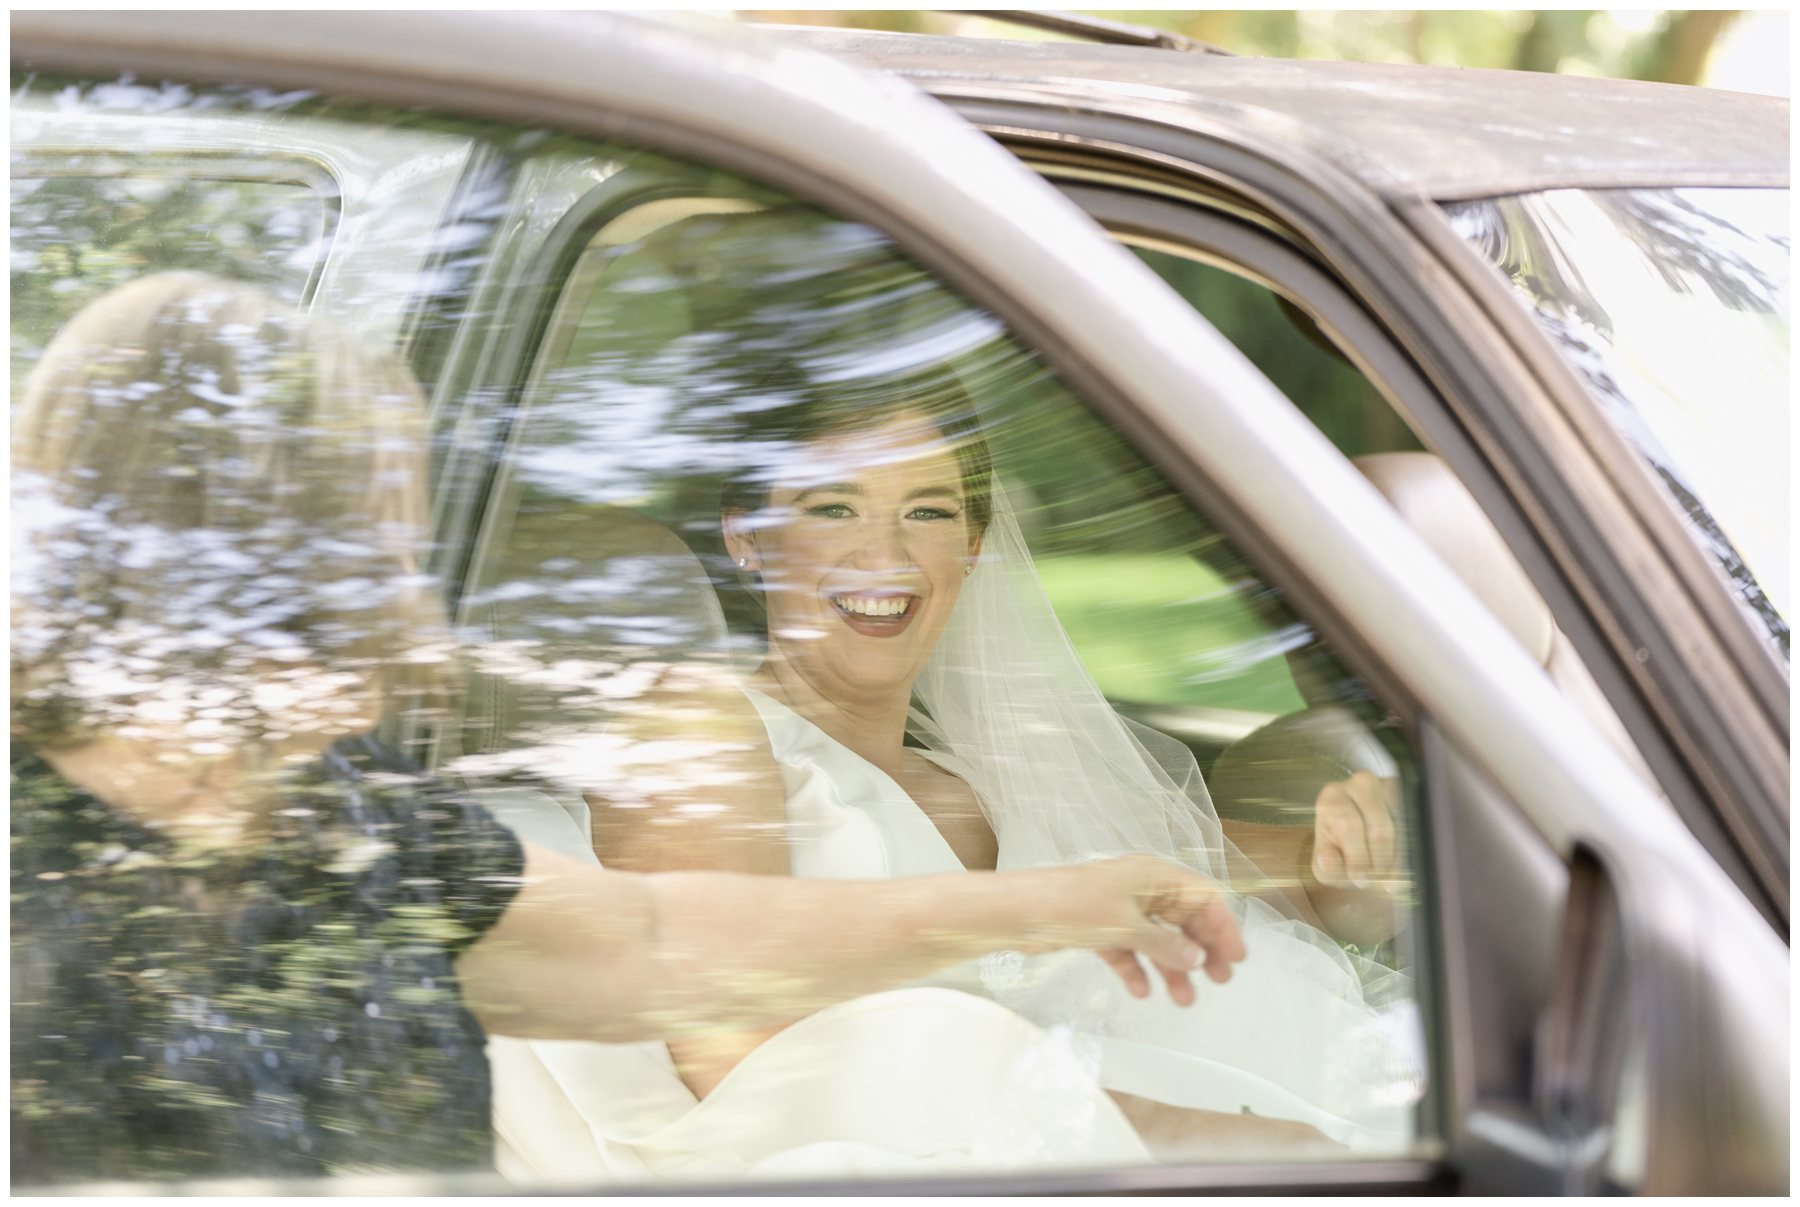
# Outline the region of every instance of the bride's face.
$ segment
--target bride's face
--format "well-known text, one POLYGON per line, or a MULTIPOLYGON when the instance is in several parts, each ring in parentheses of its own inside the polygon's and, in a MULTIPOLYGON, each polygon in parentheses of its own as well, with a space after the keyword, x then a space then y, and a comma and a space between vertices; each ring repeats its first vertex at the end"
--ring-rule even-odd
POLYGON ((771 649, 827 698, 862 699, 907 691, 942 634, 980 545, 972 525, 959 461, 951 446, 927 419, 905 413, 878 427, 832 435, 813 441, 771 490, 767 507, 753 516, 727 517, 730 550, 760 575, 766 595, 771 649))

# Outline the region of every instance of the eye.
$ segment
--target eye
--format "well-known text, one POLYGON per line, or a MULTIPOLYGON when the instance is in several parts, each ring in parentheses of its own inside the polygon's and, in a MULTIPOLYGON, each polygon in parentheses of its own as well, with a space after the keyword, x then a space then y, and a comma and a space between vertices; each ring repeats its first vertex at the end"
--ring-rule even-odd
POLYGON ((806 509, 806 515, 829 519, 844 519, 853 518, 855 513, 852 507, 845 503, 833 502, 816 505, 806 509))
POLYGON ((920 506, 908 513, 908 518, 925 521, 937 521, 954 520, 959 516, 960 512, 932 506, 920 506))

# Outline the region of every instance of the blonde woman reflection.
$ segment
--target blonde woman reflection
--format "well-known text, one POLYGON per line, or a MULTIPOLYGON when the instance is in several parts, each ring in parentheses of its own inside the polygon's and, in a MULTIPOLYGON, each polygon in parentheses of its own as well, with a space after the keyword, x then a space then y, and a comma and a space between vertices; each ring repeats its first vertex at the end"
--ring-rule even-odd
POLYGON ((1098 948, 1132 993, 1151 990, 1133 951, 1155 960, 1171 993, 1191 999, 1190 968, 1222 981, 1242 954, 1235 923, 1207 878, 1148 858, 1013 875, 849 884, 704 873, 647 876, 599 869, 521 843, 474 802, 433 781, 367 735, 387 707, 428 717, 453 678, 442 605, 417 566, 426 520, 424 415, 417 387, 396 361, 247 287, 197 274, 166 274, 125 286, 87 306, 43 352, 16 417, 12 726, 12 1169, 15 1182, 474 1168, 492 1163, 485 1034, 618 1042, 703 1033, 800 1015, 996 949, 1098 948))
MULTIPOLYGON (((1227 840, 1188 751, 1115 715, 1074 653, 1043 593, 968 398, 949 372, 921 372, 908 379, 812 387, 798 372, 765 384, 749 427, 732 440, 747 466, 722 499, 724 541, 738 574, 766 605, 766 659, 744 683, 707 699, 702 730, 667 719, 692 701, 642 700, 643 741, 732 733, 738 745, 727 770, 714 761, 620 797, 629 782, 590 792, 596 853, 607 866, 639 870, 709 867, 808 877, 916 876, 1061 865, 1127 851, 1154 852, 1246 887, 1232 902, 1250 952, 1229 986, 1203 986, 1194 1009, 1121 995, 1070 961, 1013 954, 971 964, 932 982, 962 992, 860 1020, 846 1013, 730 1035, 676 1039, 628 1059, 596 1049, 538 1050, 536 1078, 503 1069, 501 1119, 530 1084, 537 1119, 565 1102, 592 1136, 583 1158, 612 1173, 683 1169, 675 1154, 716 1150, 721 1136, 766 1152, 814 1139, 855 1140, 887 1160, 1041 1163, 1091 1160, 1103 1146, 979 1154, 952 1134, 1026 1096, 1071 1118, 1099 1118, 1091 1087, 1103 1084, 1140 1136, 1136 1158, 1404 1150, 1421 1085, 1406 979, 1348 954, 1307 917, 1367 944, 1392 935, 1399 913, 1389 890, 1403 875, 1390 786, 1368 775, 1321 787, 1317 824, 1287 848, 1271 882, 1227 840), (984 1059, 1002 1030, 991 1003, 1055 1036, 1060 1048, 1011 1065, 984 1059), (1256 894, 1274 882, 1297 886, 1304 899, 1256 894), (629 1119, 610 1105, 626 1100, 642 1108, 629 1119)), ((575 1172, 589 1167, 563 1164, 520 1127, 521 1161, 575 1172)))

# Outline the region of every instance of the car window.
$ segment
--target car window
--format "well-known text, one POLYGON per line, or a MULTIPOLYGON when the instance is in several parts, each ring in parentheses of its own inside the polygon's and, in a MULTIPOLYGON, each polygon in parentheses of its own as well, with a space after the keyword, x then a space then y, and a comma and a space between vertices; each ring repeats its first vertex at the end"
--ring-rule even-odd
MULTIPOLYGON (((846 598, 831 589, 888 574, 933 625, 932 596, 990 573, 1016 576, 990 618, 1033 654, 1027 665, 979 629, 944 623, 967 665, 928 666, 922 675, 982 680, 1045 731, 1072 776, 1109 784, 1108 759, 1127 755, 1156 765, 1190 810, 1224 818, 1221 836, 1281 871, 1244 871, 1316 938, 1328 929, 1296 860, 1312 839, 1320 790, 1359 771, 1408 783, 1414 762, 1382 706, 1232 542, 1177 495, 1143 457, 996 321, 904 258, 881 233, 715 172, 704 193, 670 194, 696 181, 693 167, 641 154, 611 179, 577 251, 544 250, 573 264, 530 365, 485 504, 458 615, 479 684, 443 767, 534 818, 539 833, 614 866, 645 867, 645 831, 671 861, 685 848, 683 806, 723 836, 699 845, 714 860, 750 859, 764 822, 733 823, 730 797, 659 805, 660 748, 692 757, 697 735, 665 722, 687 704, 669 676, 713 667, 749 686, 790 796, 778 861, 808 875, 947 870, 979 846, 966 825, 900 833, 919 813, 793 708, 811 690, 856 692, 858 668, 822 653, 787 694, 767 669, 808 641, 828 651, 846 598), (917 557, 942 517, 890 513, 882 416, 959 415, 997 469, 1019 545, 982 550, 966 577, 892 554, 883 527, 914 525, 917 557), (819 836, 849 822, 850 808, 898 829, 834 843, 819 836), (1096 711, 1062 713, 1060 689, 1027 681, 1062 676, 1071 699, 1090 693, 1096 711), (1112 750, 1086 728, 1104 717, 1122 743, 1112 750), (755 534, 748 565, 731 532, 755 534), (824 493, 782 495, 787 480, 824 493)), ((1368 1044, 1326 1045, 1339 1058, 1398 1062, 1366 1075, 1352 1098, 1385 1083, 1386 1106, 1338 1104, 1346 1115, 1287 1114, 1330 1152, 1406 1152, 1417 1141, 1420 1094, 1410 980, 1418 971, 1411 930, 1343 933, 1313 951, 1347 961, 1368 1044)), ((1232 1161, 1251 1151, 1299 1153, 1266 1130, 1233 1155, 1205 1133, 1213 1114, 1273 1111, 1271 1097, 1227 1103, 1198 1088, 1207 1076, 1193 1063, 1119 1093, 1135 1123, 1197 1160, 1232 1161)), ((915 691, 907 746, 938 758, 974 736, 943 683, 915 691)), ((998 858, 1065 841, 1093 856, 1144 819, 1132 806, 1099 806, 1110 817, 1001 838, 998 858)), ((1051 990, 988 965, 941 981, 1055 1025, 1051 990)), ((563 1070, 563 1053, 505 1045, 501 1103, 563 1070)), ((1122 1032, 1093 1056, 1127 1085, 1139 1050, 1122 1032)), ((538 1162, 526 1135, 503 1151, 503 1167, 538 1162)), ((630 1146, 602 1136, 598 1160, 619 1161, 630 1146)), ((783 1033, 756 1051, 770 1062, 792 1042, 783 1033)), ((1046 808, 1081 811, 1039 782, 1046 808)), ((833 1051, 854 1059, 860 1042, 849 1034, 833 1051)))
POLYGON ((1198 210, 1075 190, 1076 198, 1123 231, 1117 236, 1219 328, 1373 484, 1548 672, 1554 684, 1647 780, 1655 779, 1611 699, 1600 688, 1583 652, 1563 628, 1570 618, 1553 614, 1547 597, 1524 568, 1526 558, 1502 532, 1506 520, 1461 479, 1459 450, 1467 437, 1449 419, 1430 383, 1390 334, 1337 282, 1284 242, 1253 233, 1227 219, 1198 210))
POLYGON ((95 87, 31 83, 77 116, 101 116, 123 154, 231 138, 230 116, 338 157, 332 210, 277 183, 161 193, 177 257, 135 252, 93 279, 65 272, 141 215, 129 173, 53 207, 43 188, 18 192, 15 351, 25 375, 15 456, 15 719, 13 936, 13 1113, 17 1183, 497 1169, 514 1182, 620 1187, 1208 1163, 1352 1161, 1415 1154, 1430 1144, 1417 760, 1396 721, 1242 548, 1006 326, 900 254, 889 236, 752 180, 634 146, 255 91, 95 87), (483 819, 576 860, 631 871, 718 869, 870 880, 1153 852, 1225 880, 1253 956, 1191 1008, 1131 999, 1092 955, 1001 953, 762 1032, 613 1045, 471 1033, 442 955, 477 925, 505 847, 483 819), (81 361, 39 344, 93 332, 64 292, 167 289, 171 266, 254 284, 266 330, 288 331, 296 304, 385 358, 411 357, 431 396, 389 373, 304 430, 304 457, 199 484, 189 453, 207 439, 262 439, 313 361, 271 360, 268 396, 208 372, 101 383, 76 421, 65 418, 81 361), (251 838, 197 855, 71 757, 103 740, 121 757, 175 751, 163 772, 193 790, 194 766, 312 779, 276 818, 278 860, 251 838), (258 721, 277 706, 338 736, 323 755, 258 721), (430 497, 363 516, 365 494, 429 475, 430 497), (147 483, 159 522, 141 519, 94 480, 147 483), (395 863, 419 826, 451 828, 428 865, 395 863), (430 547, 389 557, 403 534, 430 525, 430 547))
POLYGON ((202 164, 156 165, 109 156, 25 157, 15 164, 12 179, 12 302, 19 315, 13 324, 13 380, 15 397, 22 380, 21 368, 34 360, 50 336, 80 308, 111 288, 152 272, 179 269, 210 271, 263 284, 297 307, 325 258, 337 210, 327 194, 309 182, 163 175, 160 170, 177 166, 204 171, 202 164))
POLYGON ((1696 542, 1720 568, 1743 611, 1785 661, 1788 655, 1789 459, 1789 199, 1786 190, 1718 189, 1559 190, 1446 206, 1458 233, 1504 273, 1512 291, 1577 372, 1601 414, 1639 455, 1696 542), (1712 354, 1693 357, 1686 350, 1702 339, 1712 354))

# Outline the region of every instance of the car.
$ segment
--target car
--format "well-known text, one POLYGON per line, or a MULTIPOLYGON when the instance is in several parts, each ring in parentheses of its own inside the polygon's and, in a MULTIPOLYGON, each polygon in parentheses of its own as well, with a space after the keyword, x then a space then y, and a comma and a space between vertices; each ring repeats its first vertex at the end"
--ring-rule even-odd
MULTIPOLYGON (((389 734, 529 838, 593 860, 603 790, 684 758, 669 744, 619 756, 619 724, 673 665, 747 670, 765 651, 756 590, 720 532, 720 488, 790 446, 746 439, 744 424, 798 392, 915 405, 882 389, 947 367, 980 416, 1052 613, 1110 709, 1204 785, 1228 836, 1267 869, 1316 841, 1322 788, 1363 772, 1399 784, 1398 929, 1346 938, 1303 875, 1270 885, 1377 999, 1396 1065, 1359 1082, 1400 1125, 1362 1128, 1309 1101, 1290 1113, 1339 1143, 1302 1161, 1253 1143, 1131 1162, 1019 1150, 993 1162, 732 1165, 699 1141, 664 1165, 642 1138, 692 1107, 663 1046, 569 1054, 527 1039, 490 1041, 503 1176, 423 1177, 385 1187, 440 1192, 509 1186, 939 1192, 1785 1193, 1788 1185, 1786 102, 1691 89, 1516 73, 1239 59, 1165 44, 1054 44, 727 26, 589 13, 31 13, 13 15, 13 396, 56 331, 88 301, 146 273, 189 268, 246 280, 402 353, 430 400, 433 558, 470 669, 450 708, 397 710, 389 734), (659 1107, 617 1093, 607 1061, 659 1063, 659 1107)), ((973 1090, 921 1059, 912 1091, 925 1114, 973 1090)))

